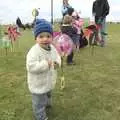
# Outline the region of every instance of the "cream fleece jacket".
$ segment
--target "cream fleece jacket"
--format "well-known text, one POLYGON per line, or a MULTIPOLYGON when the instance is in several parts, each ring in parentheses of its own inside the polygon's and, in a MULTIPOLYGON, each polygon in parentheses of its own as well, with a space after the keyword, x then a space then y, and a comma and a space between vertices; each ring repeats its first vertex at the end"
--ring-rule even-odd
POLYGON ((57 62, 60 66, 61 64, 61 59, 57 51, 56 52, 56 48, 52 45, 50 45, 51 49, 52 50, 48 51, 40 47, 40 45, 36 43, 29 51, 27 55, 26 61, 27 75, 28 87, 31 93, 40 94, 46 93, 47 92, 53 89, 55 85, 57 76, 57 73, 55 69, 54 70, 54 66, 49 67, 48 62, 48 60, 50 60, 54 62, 57 62))

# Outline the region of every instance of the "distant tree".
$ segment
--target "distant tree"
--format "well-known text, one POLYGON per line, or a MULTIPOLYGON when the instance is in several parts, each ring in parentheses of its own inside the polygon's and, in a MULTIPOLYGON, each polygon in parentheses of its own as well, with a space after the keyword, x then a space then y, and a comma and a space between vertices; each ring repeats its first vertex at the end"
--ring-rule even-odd
POLYGON ((120 22, 117 22, 117 24, 120 24, 120 22))

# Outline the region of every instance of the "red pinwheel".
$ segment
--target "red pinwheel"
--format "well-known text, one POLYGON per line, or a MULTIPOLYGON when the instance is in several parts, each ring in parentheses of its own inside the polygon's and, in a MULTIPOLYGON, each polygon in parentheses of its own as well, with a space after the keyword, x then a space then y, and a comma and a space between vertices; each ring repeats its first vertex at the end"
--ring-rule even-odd
POLYGON ((12 41, 16 41, 16 39, 20 34, 21 33, 17 32, 17 27, 11 26, 8 27, 8 31, 9 39, 12 41))
POLYGON ((8 35, 11 42, 12 48, 13 51, 13 42, 15 42, 18 37, 18 36, 22 35, 17 31, 17 27, 15 26, 9 26, 8 29, 8 35))
POLYGON ((98 42, 100 42, 100 38, 98 34, 99 32, 99 28, 100 30, 101 25, 92 24, 90 25, 89 26, 85 28, 84 32, 84 36, 87 37, 88 37, 89 41, 89 45, 92 45, 92 54, 93 56, 94 49, 94 45, 98 42))
POLYGON ((99 30, 101 26, 100 25, 92 24, 94 25, 89 25, 89 26, 85 28, 84 33, 84 35, 90 37, 90 35, 96 31, 98 31, 99 30))

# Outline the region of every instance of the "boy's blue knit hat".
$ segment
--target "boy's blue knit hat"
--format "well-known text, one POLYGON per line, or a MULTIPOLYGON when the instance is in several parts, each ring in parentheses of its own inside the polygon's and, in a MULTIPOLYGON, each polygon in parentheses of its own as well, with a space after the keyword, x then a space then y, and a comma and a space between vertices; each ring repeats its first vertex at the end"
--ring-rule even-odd
POLYGON ((47 32, 51 34, 53 33, 53 29, 51 24, 47 21, 44 19, 36 19, 35 22, 34 27, 34 31, 35 39, 40 33, 45 32, 47 32))

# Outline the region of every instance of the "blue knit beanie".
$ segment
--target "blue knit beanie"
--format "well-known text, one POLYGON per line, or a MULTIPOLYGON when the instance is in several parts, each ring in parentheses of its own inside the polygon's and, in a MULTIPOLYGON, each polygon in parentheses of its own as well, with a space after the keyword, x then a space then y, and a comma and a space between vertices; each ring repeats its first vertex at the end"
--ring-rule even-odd
POLYGON ((34 31, 35 39, 40 33, 45 32, 47 32, 51 34, 53 33, 53 29, 51 24, 47 21, 44 19, 36 19, 34 27, 34 31))

